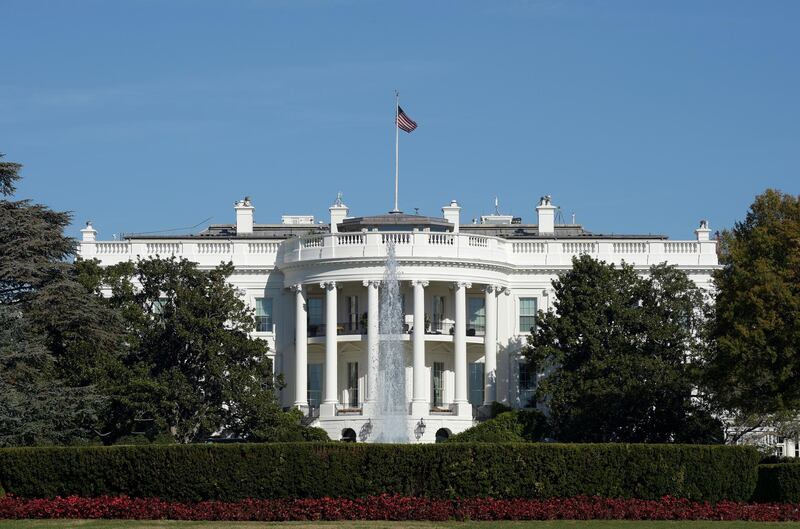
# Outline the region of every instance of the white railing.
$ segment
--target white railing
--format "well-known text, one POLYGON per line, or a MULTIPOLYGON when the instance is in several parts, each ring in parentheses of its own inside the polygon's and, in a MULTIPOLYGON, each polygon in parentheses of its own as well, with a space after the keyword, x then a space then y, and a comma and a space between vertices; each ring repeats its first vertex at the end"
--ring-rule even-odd
POLYGON ((515 241, 511 243, 512 245, 512 253, 517 254, 543 253, 547 253, 547 244, 543 242, 529 241, 515 241))
POLYGON ((146 251, 148 255, 175 255, 181 253, 181 243, 177 242, 154 242, 150 243, 146 243, 146 251))
POLYGON ((403 244, 401 245, 409 244, 411 241, 411 234, 407 232, 381 232, 383 244, 386 244, 391 242, 397 245, 403 244))
POLYGON ((648 243, 644 242, 625 242, 616 242, 612 243, 613 253, 625 254, 640 253, 648 253, 648 243))
POLYGON ((227 254, 231 253, 232 248, 232 244, 229 242, 203 242, 197 244, 197 253, 202 254, 227 254))
POLYGON ((248 254, 268 254, 277 253, 281 243, 279 242, 252 242, 248 244, 248 254))
POLYGON ((364 232, 354 233, 321 234, 278 240, 253 240, 232 238, 227 240, 199 240, 193 237, 182 240, 167 240, 87 241, 80 244, 80 256, 87 258, 98 258, 107 264, 146 257, 179 255, 205 266, 217 266, 221 260, 232 260, 235 266, 251 267, 276 266, 280 268, 296 262, 332 259, 366 259, 375 260, 385 259, 387 242, 396 244, 398 258, 461 261, 471 263, 478 261, 496 263, 501 266, 569 266, 574 256, 584 254, 612 263, 624 262, 642 267, 665 262, 681 266, 717 265, 716 241, 685 241, 605 239, 573 240, 541 239, 515 240, 470 233, 388 232, 364 232))
POLYGON ((432 245, 453 245, 455 238, 453 234, 445 233, 430 233, 428 236, 428 243, 432 245))
POLYGON ((97 254, 108 255, 117 255, 126 254, 130 251, 130 247, 129 243, 125 242, 98 242, 95 247, 97 254))
POLYGON ((665 242, 665 253, 673 254, 674 253, 684 254, 689 253, 698 253, 699 244, 697 242, 687 241, 674 241, 672 242, 665 242))
POLYGON ((597 252, 597 243, 593 242, 563 242, 562 245, 562 252, 566 254, 589 254, 597 252))
POLYGON ((484 248, 488 246, 488 238, 484 236, 480 236, 470 235, 468 239, 468 245, 472 247, 477 247, 484 248))
POLYGON ((364 235, 359 233, 354 233, 352 234, 348 233, 343 234, 337 234, 338 244, 343 246, 348 245, 364 245, 364 235))

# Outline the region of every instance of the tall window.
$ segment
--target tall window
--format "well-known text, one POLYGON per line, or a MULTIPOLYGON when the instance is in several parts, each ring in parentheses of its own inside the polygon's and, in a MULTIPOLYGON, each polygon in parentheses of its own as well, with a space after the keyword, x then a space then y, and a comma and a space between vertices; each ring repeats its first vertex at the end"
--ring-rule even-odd
POLYGON ((522 333, 534 332, 536 325, 537 299, 532 297, 530 298, 519 298, 519 331, 522 333))
POLYGON ((485 331, 485 299, 482 297, 468 297, 468 325, 467 330, 468 334, 472 334, 483 335, 485 331))
POLYGON ((309 336, 316 336, 324 334, 323 319, 323 299, 320 297, 312 297, 307 300, 308 316, 308 332, 309 336))
POLYGON ((314 408, 319 408, 321 400, 321 395, 323 371, 323 364, 319 363, 307 364, 307 396, 309 407, 314 408))
POLYGON ((518 363, 519 371, 518 383, 519 391, 519 400, 522 405, 526 407, 534 405, 532 401, 536 387, 536 375, 534 371, 527 362, 522 361, 518 363))
POLYGON ((445 316, 445 297, 436 295, 432 297, 432 309, 431 332, 443 332, 443 324, 445 316))
POLYGON ((358 383, 358 362, 347 362, 347 380, 348 402, 349 407, 353 408, 357 408, 359 404, 358 383))
POLYGON ((484 399, 484 363, 477 362, 469 364, 469 402, 474 406, 482 406, 484 399))
POLYGON ((273 332, 273 298, 255 298, 256 312, 256 332, 273 332))
POLYGON ((347 326, 347 331, 355 332, 359 330, 359 321, 358 296, 346 296, 347 320, 346 324, 347 326))
POLYGON ((433 387, 433 407, 441 407, 443 404, 443 386, 444 366, 444 362, 433 362, 433 375, 432 379, 433 387))

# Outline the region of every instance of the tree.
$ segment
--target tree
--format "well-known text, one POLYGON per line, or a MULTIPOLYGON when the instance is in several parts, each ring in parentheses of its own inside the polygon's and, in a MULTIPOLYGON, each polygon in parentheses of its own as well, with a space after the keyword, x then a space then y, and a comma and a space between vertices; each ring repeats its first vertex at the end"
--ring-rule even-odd
POLYGON ((778 417, 795 417, 800 409, 800 197, 768 190, 756 197, 744 220, 721 234, 719 251, 722 268, 713 275, 717 290, 712 334, 716 342, 708 354, 705 382, 720 407, 744 418, 740 421, 744 427, 766 426, 778 417))
MULTIPOLYGON (((74 241, 63 234, 64 227, 69 224, 70 215, 26 200, 14 201, 3 199, 0 203, 0 445, 31 444, 60 444, 86 440, 89 436, 100 400, 89 383, 75 385, 65 381, 49 348, 47 335, 37 323, 35 305, 47 305, 37 313, 45 312, 66 320, 83 309, 81 304, 73 311, 64 310, 62 300, 70 299, 67 288, 70 265, 66 260, 74 250, 74 241), (57 300, 41 298, 44 291, 59 292, 57 300)), ((0 162, 0 195, 7 196, 14 192, 21 165, 9 162, 0 162)))
MULTIPOLYGON (((253 440, 274 440, 293 428, 300 428, 298 417, 281 412, 275 393, 283 381, 274 378, 266 342, 248 336, 255 326, 254 315, 227 280, 234 270, 230 262, 208 271, 198 269, 197 265, 187 260, 153 258, 132 263, 123 263, 100 271, 104 276, 102 280, 112 291, 107 302, 122 313, 128 335, 128 351, 122 362, 127 368, 121 377, 109 420, 112 438, 140 432, 152 437, 166 432, 182 443, 201 441, 222 430, 253 440)), ((97 284, 98 265, 83 263, 81 268, 84 284, 97 284)))
POLYGON ((553 282, 556 297, 555 312, 540 313, 537 329, 529 338, 523 354, 544 374, 537 390, 537 399, 548 406, 554 436, 561 441, 597 442, 720 442, 721 426, 693 393, 698 379, 699 358, 705 349, 704 325, 707 308, 701 291, 683 272, 666 265, 652 266, 646 276, 639 275, 630 265, 614 266, 583 256, 573 259, 573 268, 553 282))

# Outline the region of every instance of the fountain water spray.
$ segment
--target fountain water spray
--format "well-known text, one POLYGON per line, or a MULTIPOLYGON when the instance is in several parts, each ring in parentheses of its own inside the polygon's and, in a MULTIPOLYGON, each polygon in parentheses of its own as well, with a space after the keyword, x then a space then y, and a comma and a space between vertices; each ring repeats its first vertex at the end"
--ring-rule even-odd
POLYGON ((370 358, 372 372, 377 374, 375 382, 377 385, 375 409, 376 423, 376 438, 377 442, 396 443, 409 443, 408 414, 406 399, 405 350, 403 339, 403 317, 400 290, 397 274, 397 264, 394 242, 386 242, 387 258, 380 296, 379 347, 378 358, 370 358))

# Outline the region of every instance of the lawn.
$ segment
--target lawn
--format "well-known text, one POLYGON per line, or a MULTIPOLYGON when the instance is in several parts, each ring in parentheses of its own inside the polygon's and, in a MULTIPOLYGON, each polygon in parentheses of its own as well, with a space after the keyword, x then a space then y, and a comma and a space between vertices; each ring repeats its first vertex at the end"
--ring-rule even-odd
POLYGON ((295 529, 431 529, 436 528, 459 529, 638 529, 756 529, 772 527, 800 527, 800 523, 783 522, 709 521, 627 521, 611 520, 589 521, 508 521, 486 522, 399 522, 375 521, 305 522, 211 522, 90 520, 0 520, 0 529, 56 529, 76 527, 91 529, 223 529, 231 528, 246 529, 290 528, 295 529))

